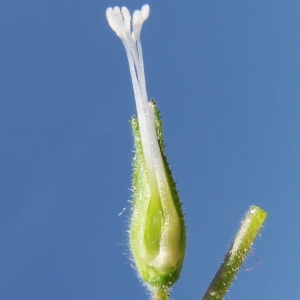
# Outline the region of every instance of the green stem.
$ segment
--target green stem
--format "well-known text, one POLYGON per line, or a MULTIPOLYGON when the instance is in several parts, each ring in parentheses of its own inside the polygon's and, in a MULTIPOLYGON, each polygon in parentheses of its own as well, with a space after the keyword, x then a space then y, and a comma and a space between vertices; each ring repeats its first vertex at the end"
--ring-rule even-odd
POLYGON ((164 290, 160 289, 159 290, 155 290, 153 291, 153 295, 152 300, 167 300, 169 299, 168 290, 164 290))
POLYGON ((219 269, 204 296, 201 300, 213 300, 217 299, 222 300, 228 291, 230 286, 243 262, 249 252, 254 241, 266 218, 267 214, 264 210, 256 206, 251 206, 240 228, 232 245, 219 269))

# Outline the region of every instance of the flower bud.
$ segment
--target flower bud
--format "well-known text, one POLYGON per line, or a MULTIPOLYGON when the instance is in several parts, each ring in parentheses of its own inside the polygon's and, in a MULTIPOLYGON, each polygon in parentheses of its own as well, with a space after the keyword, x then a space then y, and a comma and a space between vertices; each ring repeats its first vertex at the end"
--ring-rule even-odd
POLYGON ((108 22, 111 27, 121 39, 126 50, 133 87, 137 111, 137 117, 132 117, 131 124, 134 138, 135 148, 133 183, 133 204, 130 228, 130 246, 136 267, 142 279, 158 294, 162 291, 166 292, 169 288, 179 277, 184 257, 186 241, 185 225, 177 190, 165 154, 161 120, 154 101, 148 102, 144 71, 144 67, 140 34, 144 21, 148 18, 150 10, 149 5, 144 5, 141 10, 134 11, 132 19, 129 10, 125 7, 107 8, 106 14, 108 22))
POLYGON ((179 277, 184 257, 186 242, 186 236, 184 219, 178 195, 175 184, 164 150, 164 143, 162 133, 162 125, 155 101, 150 101, 150 106, 155 118, 156 132, 163 161, 163 166, 167 179, 167 186, 163 187, 164 190, 169 190, 170 194, 167 198, 165 194, 157 193, 151 189, 148 179, 148 175, 149 171, 146 166, 138 120, 134 116, 131 120, 131 124, 133 132, 135 148, 133 183, 133 204, 130 228, 130 243, 131 249, 137 270, 144 281, 154 288, 163 289, 168 289, 179 277))

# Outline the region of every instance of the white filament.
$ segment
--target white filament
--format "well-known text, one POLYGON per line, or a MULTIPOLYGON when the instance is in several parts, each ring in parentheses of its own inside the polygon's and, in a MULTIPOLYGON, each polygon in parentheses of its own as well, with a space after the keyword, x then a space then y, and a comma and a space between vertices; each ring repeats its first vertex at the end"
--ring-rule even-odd
POLYGON ((132 33, 131 30, 131 18, 130 13, 126 7, 121 8, 117 7, 107 9, 106 14, 108 22, 111 27, 121 39, 124 45, 127 54, 132 81, 136 104, 140 130, 143 149, 147 167, 149 179, 152 191, 159 195, 157 183, 157 175, 162 175, 156 172, 157 167, 164 166, 159 162, 161 159, 161 155, 157 139, 155 128, 154 117, 151 108, 149 107, 146 88, 142 50, 140 39, 140 34, 143 23, 149 15, 150 10, 149 5, 144 5, 140 11, 138 10, 134 11, 132 19, 132 33))

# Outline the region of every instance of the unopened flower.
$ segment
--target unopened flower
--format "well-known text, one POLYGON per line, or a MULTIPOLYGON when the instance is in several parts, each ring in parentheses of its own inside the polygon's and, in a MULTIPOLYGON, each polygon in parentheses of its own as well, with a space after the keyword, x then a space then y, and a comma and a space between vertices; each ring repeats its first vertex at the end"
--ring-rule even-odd
POLYGON ((133 87, 137 111, 137 117, 132 117, 131 122, 135 144, 135 152, 133 182, 133 205, 130 228, 130 245, 136 267, 141 277, 148 284, 155 290, 167 290, 178 279, 184 258, 186 239, 184 219, 176 187, 164 151, 164 143, 162 135, 162 125, 155 101, 148 102, 146 87, 140 34, 143 23, 148 17, 150 9, 148 5, 144 5, 140 10, 135 10, 132 16, 126 7, 107 8, 106 14, 109 25, 122 40, 127 54, 133 87))

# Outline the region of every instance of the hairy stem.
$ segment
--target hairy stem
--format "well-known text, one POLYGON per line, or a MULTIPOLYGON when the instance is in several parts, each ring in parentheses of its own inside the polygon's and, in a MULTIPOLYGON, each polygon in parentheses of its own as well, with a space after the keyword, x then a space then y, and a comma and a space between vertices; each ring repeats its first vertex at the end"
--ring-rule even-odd
POLYGON ((153 293, 153 295, 152 300, 168 300, 169 298, 168 291, 166 290, 155 290, 153 293))
POLYGON ((222 300, 228 291, 230 286, 243 262, 249 252, 254 241, 266 218, 267 214, 264 210, 256 206, 251 206, 245 217, 233 243, 225 258, 204 296, 201 300, 213 300, 217 299, 222 300))

